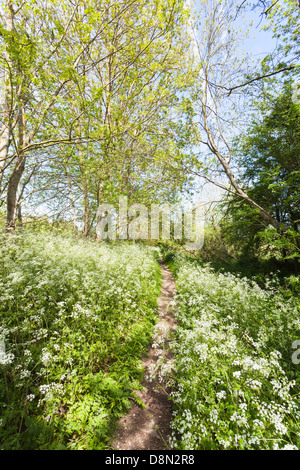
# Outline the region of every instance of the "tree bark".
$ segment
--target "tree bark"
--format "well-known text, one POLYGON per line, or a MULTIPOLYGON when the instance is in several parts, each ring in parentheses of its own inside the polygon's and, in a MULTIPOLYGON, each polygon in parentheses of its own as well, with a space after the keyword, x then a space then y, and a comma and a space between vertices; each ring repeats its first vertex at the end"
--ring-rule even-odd
POLYGON ((73 225, 75 237, 77 238, 77 227, 76 212, 74 199, 72 190, 71 179, 68 170, 66 169, 67 178, 69 194, 69 197, 72 210, 73 225))
POLYGON ((217 158, 223 168, 225 173, 229 180, 236 193, 242 198, 251 206, 257 209, 261 217, 267 225, 271 224, 278 231, 286 231, 289 227, 282 227, 282 224, 277 220, 267 211, 252 199, 249 196, 239 185, 236 181, 232 173, 228 162, 226 157, 219 151, 212 134, 208 121, 207 105, 208 79, 208 74, 209 66, 207 63, 205 70, 205 82, 202 100, 201 101, 204 124, 205 131, 208 137, 209 147, 212 152, 217 158))
POLYGON ((90 221, 89 223, 90 217, 89 197, 88 190, 88 189, 85 179, 83 182, 83 201, 84 205, 83 224, 83 236, 88 237, 90 230, 90 221))
POLYGON ((18 154, 17 159, 12 173, 9 179, 7 189, 7 207, 6 226, 6 230, 9 231, 14 232, 15 228, 16 217, 17 197, 17 193, 20 182, 25 168, 26 156, 23 149, 25 142, 25 107, 23 98, 20 99, 19 120, 19 131, 18 154))
MULTIPOLYGON (((9 54, 6 49, 4 52, 5 65, 4 66, 4 92, 3 115, 3 120, 0 132, 0 197, 2 193, 1 187, 5 165, 7 160, 9 145, 10 141, 11 125, 10 106, 11 108, 11 84, 9 75, 9 71, 7 69, 10 65, 10 59, 9 54)), ((7 0, 6 3, 6 30, 10 33, 13 29, 13 11, 12 7, 11 2, 7 0)))
POLYGON ((22 194, 21 185, 19 181, 17 192, 16 211, 16 216, 15 216, 18 221, 18 226, 21 227, 22 227, 23 223, 22 218, 22 203, 21 205, 22 194))

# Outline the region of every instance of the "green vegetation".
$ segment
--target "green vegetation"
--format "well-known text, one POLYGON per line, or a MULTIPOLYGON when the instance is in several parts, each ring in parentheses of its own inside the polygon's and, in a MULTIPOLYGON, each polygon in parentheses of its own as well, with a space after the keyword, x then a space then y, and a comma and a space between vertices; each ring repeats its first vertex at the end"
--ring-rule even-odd
POLYGON ((160 270, 157 261, 157 249, 127 244, 116 246, 75 241, 67 236, 29 233, 10 239, 6 236, 1 240, 0 253, 0 294, 1 316, 0 330, 1 346, 0 397, 1 415, 0 440, 2 449, 106 449, 115 421, 127 410, 142 377, 141 356, 151 339, 152 330, 156 320, 157 298, 160 287, 160 270))
POLYGON ((279 282, 273 277, 266 281, 266 286, 263 290, 255 281, 226 271, 218 273, 209 265, 169 251, 164 258, 176 276, 177 291, 176 296, 176 317, 178 326, 173 346, 175 357, 174 375, 176 387, 173 397, 175 409, 173 425, 173 447, 179 449, 299 449, 300 385, 299 367, 292 359, 294 341, 299 339, 300 331, 299 313, 300 307, 300 298, 280 288, 279 282))
POLYGON ((291 359, 300 336, 299 310, 300 282, 300 8, 297 0, 199 0, 194 4, 190 0, 0 0, 0 441, 0 449, 108 449, 115 423, 128 410, 131 400, 144 407, 134 392, 142 385, 141 357, 152 338, 161 279, 158 258, 160 252, 177 280, 176 309, 178 327, 174 343, 174 414, 172 442, 175 449, 300 449, 299 408, 299 364, 291 359), (186 206, 201 202, 207 208, 203 249, 188 251, 194 246, 186 233, 196 227, 186 206), (170 227, 170 240, 157 240, 151 221, 153 204, 162 208, 174 203, 183 210, 181 239, 178 214, 160 213, 157 223, 164 239, 170 227), (249 35, 261 35, 252 51, 242 51, 249 35))
POLYGON ((223 206, 223 217, 220 225, 221 231, 220 235, 236 257, 253 258, 258 256, 262 259, 276 259, 289 266, 289 269, 296 269, 300 255, 299 225, 300 217, 299 178, 300 172, 300 106, 292 102, 292 93, 291 84, 287 80, 282 91, 275 97, 269 94, 267 99, 262 100, 258 105, 259 117, 255 117, 247 130, 246 134, 237 139, 234 150, 239 159, 240 168, 239 177, 244 183, 247 188, 247 192, 252 199, 258 200, 279 223, 282 229, 278 232, 274 227, 262 223, 258 209, 249 206, 242 198, 230 195, 223 206))

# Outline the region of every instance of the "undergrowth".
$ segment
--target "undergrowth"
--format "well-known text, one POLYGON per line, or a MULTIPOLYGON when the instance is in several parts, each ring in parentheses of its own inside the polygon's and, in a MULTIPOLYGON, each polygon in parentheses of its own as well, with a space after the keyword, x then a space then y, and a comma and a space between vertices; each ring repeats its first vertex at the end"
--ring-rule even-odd
POLYGON ((115 421, 130 408, 130 400, 134 400, 134 389, 139 389, 142 376, 141 357, 151 339, 157 313, 157 300, 161 283, 159 266, 157 262, 158 252, 155 248, 139 247, 134 244, 114 245, 73 240, 67 236, 25 234, 2 238, 0 246, 0 393, 0 449, 108 449, 115 421))
POLYGON ((292 345, 300 339, 299 298, 284 290, 275 275, 265 279, 265 288, 261 288, 256 281, 237 274, 215 271, 211 266, 192 257, 165 251, 164 259, 175 276, 177 289, 175 300, 176 318, 178 325, 172 347, 175 357, 174 374, 176 389, 173 395, 174 410, 172 446, 176 449, 300 449, 300 430, 299 426, 300 410, 300 384, 299 361, 292 345))

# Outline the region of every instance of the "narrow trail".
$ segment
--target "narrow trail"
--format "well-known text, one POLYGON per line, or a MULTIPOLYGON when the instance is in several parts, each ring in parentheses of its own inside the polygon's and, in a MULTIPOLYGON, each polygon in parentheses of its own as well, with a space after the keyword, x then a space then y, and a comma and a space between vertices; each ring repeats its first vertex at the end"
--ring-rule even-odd
POLYGON ((121 419, 113 441, 112 442, 111 448, 117 450, 163 450, 170 449, 169 445, 170 427, 172 416, 172 405, 168 397, 170 390, 167 384, 156 376, 151 380, 151 372, 156 369, 161 360, 162 356, 169 362, 172 358, 172 354, 168 347, 171 335, 175 325, 174 317, 171 310, 170 305, 175 289, 175 285, 173 277, 169 269, 160 261, 162 273, 162 284, 161 293, 158 300, 158 307, 159 319, 156 326, 153 345, 149 346, 147 355, 142 360, 145 370, 143 387, 146 389, 135 392, 138 397, 144 404, 146 408, 143 408, 134 403, 128 414, 121 419))

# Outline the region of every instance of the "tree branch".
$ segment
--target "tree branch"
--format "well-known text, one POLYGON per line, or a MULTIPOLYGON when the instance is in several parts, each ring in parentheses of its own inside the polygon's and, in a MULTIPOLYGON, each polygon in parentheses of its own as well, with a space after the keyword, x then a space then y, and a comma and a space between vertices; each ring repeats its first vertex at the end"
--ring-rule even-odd
POLYGON ((211 85, 224 89, 228 91, 228 96, 235 90, 246 86, 256 81, 258 81, 283 72, 292 70, 299 67, 298 63, 297 65, 291 65, 287 67, 284 67, 275 71, 265 74, 258 76, 243 83, 239 85, 229 88, 222 86, 215 85, 210 82, 211 85))

